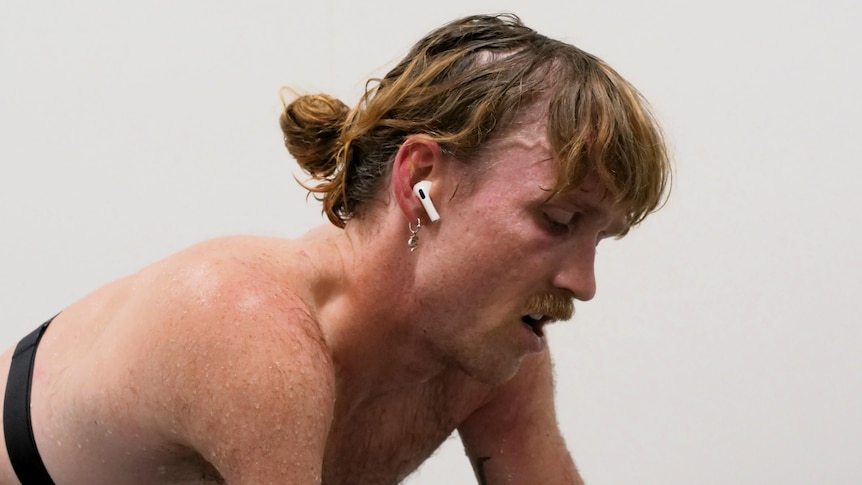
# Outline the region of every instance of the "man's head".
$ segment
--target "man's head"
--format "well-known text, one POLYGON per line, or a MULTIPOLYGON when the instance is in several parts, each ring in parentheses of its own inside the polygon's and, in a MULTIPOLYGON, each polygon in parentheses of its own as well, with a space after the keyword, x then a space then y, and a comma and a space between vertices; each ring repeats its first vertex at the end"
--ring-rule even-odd
POLYGON ((394 69, 368 89, 358 106, 351 110, 339 101, 325 95, 300 97, 287 106, 281 120, 287 147, 303 168, 320 183, 309 188, 320 195, 328 218, 338 226, 365 213, 369 202, 380 196, 399 148, 412 135, 436 142, 443 153, 468 164, 489 142, 510 128, 527 109, 538 102, 545 118, 552 158, 558 163, 558 177, 548 196, 560 194, 578 187, 589 175, 596 177, 612 199, 624 209, 629 226, 636 224, 660 205, 671 172, 662 136, 642 97, 632 86, 601 60, 571 45, 541 35, 523 25, 514 15, 466 17, 446 25, 420 40, 394 69))
POLYGON ((386 253, 406 299, 411 325, 430 342, 439 357, 487 384, 503 382, 515 373, 523 356, 545 348, 543 324, 572 316, 572 299, 590 300, 595 293, 594 261, 596 244, 603 238, 621 235, 660 205, 671 172, 661 134, 639 93, 614 71, 598 59, 570 45, 547 38, 526 27, 514 16, 475 16, 456 21, 429 34, 352 109, 325 95, 300 97, 287 106, 281 120, 287 146, 303 168, 320 182, 310 189, 323 199, 324 211, 335 225, 344 227, 348 220, 373 220, 375 238, 384 226, 397 239, 407 232, 407 223, 424 223, 419 252, 404 261, 408 246, 398 241, 405 254, 386 253), (420 179, 433 182, 430 192, 442 219, 432 224, 411 189, 420 179))

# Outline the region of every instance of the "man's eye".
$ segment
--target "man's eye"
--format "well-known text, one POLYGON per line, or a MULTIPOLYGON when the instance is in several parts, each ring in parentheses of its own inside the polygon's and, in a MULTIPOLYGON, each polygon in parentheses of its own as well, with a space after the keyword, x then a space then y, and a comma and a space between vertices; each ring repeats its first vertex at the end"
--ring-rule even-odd
POLYGON ((555 233, 563 234, 568 232, 571 228, 572 223, 575 221, 575 215, 571 212, 554 208, 546 208, 543 212, 543 217, 548 227, 555 233))
POLYGON ((564 234, 568 233, 569 229, 568 224, 561 223, 552 218, 546 214, 544 214, 544 220, 547 226, 553 233, 558 234, 564 234))

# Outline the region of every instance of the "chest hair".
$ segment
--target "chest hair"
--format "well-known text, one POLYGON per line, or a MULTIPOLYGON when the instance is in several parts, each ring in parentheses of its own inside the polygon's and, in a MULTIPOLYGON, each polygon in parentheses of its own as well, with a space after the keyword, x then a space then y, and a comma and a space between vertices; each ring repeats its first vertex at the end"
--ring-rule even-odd
POLYGON ((354 484, 359 485, 386 485, 398 483, 422 464, 481 403, 487 392, 487 388, 463 378, 439 377, 417 386, 380 396, 361 405, 348 415, 336 417, 328 439, 324 463, 324 485, 354 484))

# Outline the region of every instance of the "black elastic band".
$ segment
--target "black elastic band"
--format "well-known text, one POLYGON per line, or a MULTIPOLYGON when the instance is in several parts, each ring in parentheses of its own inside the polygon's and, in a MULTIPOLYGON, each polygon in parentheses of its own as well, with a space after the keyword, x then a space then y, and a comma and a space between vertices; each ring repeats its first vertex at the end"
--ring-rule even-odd
POLYGON ((5 394, 3 418, 3 426, 7 450, 12 466, 22 485, 55 485, 43 463, 36 446, 31 420, 30 400, 34 365, 37 346, 51 319, 21 340, 18 344, 12 357, 5 394))

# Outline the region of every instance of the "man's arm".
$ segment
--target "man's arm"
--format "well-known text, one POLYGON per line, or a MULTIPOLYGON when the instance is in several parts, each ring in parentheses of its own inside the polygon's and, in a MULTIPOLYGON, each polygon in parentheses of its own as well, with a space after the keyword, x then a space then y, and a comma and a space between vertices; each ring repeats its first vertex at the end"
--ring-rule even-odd
POLYGON ((553 379, 549 352, 545 352, 525 358, 517 375, 509 382, 493 390, 485 404, 472 414, 458 429, 480 485, 516 484, 529 483, 556 485, 583 485, 557 426, 553 398, 553 379))
MULTIPOLYGON (((183 305, 185 312, 172 312, 175 316, 151 361, 164 381, 153 383, 153 387, 162 391, 157 398, 161 410, 154 415, 165 434, 198 453, 231 485, 252 485, 283 484, 304 485, 321 483, 323 456, 333 410, 334 384, 331 361, 320 333, 300 302, 290 294, 279 290, 276 282, 262 282, 246 277, 229 263, 223 263, 229 270, 213 271, 208 280, 212 286, 206 289, 206 305, 183 305)), ((180 301, 190 301, 193 292, 179 289, 180 301)))
POLYGON ((215 350, 222 356, 198 367, 196 378, 202 379, 195 394, 186 394, 188 409, 185 419, 185 434, 191 446, 216 469, 229 485, 288 484, 303 485, 321 483, 324 450, 332 416, 334 393, 330 375, 320 357, 314 354, 314 343, 290 329, 283 329, 270 335, 249 333, 240 338, 223 338, 224 346, 215 350), (259 338, 270 341, 262 344, 247 344, 259 338))

